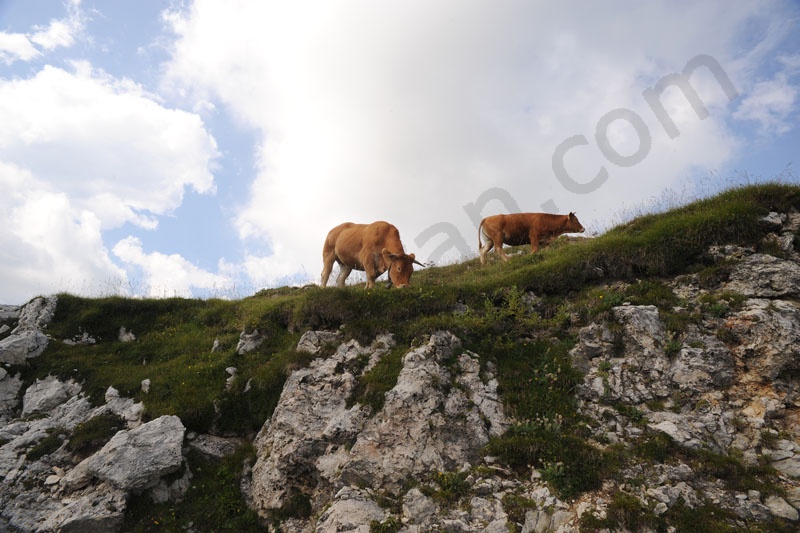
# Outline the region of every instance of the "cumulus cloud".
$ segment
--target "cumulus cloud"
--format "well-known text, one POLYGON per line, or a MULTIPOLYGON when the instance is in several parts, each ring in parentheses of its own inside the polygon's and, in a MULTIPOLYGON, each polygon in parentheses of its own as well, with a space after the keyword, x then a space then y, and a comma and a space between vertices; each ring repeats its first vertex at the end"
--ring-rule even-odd
POLYGON ((152 227, 154 221, 145 214, 166 214, 181 204, 185 187, 200 193, 213 193, 215 187, 210 166, 217 153, 216 143, 197 115, 164 107, 132 81, 115 79, 80 63, 73 73, 48 65, 30 79, 0 80, 0 121, 5 125, 0 134, 0 156, 26 168, 42 180, 55 184, 82 207, 97 213, 104 228, 116 227, 126 222, 152 227))
POLYGON ((0 79, 0 171, 4 183, 0 214, 4 261, 0 261, 0 301, 16 302, 23 293, 74 290, 89 294, 126 290, 127 274, 113 262, 102 240, 103 231, 129 223, 147 229, 156 229, 159 215, 168 214, 181 205, 186 188, 204 194, 213 194, 215 186, 211 169, 218 154, 216 143, 197 115, 166 107, 131 80, 117 79, 80 62, 73 71, 47 66, 28 79, 0 79))
MULTIPOLYGON (((322 242, 328 230, 342 221, 367 222, 383 218, 397 225, 407 248, 425 259, 447 238, 475 251, 475 223, 463 207, 494 187, 506 190, 522 211, 577 211, 586 227, 603 227, 627 201, 634 204, 682 182, 690 175, 725 165, 740 142, 725 126, 733 107, 712 74, 701 67, 690 79, 711 115, 701 120, 678 88, 667 88, 662 99, 681 135, 670 139, 641 94, 699 54, 714 56, 738 88, 751 65, 737 55, 737 36, 745 24, 769 25, 770 11, 747 3, 647 3, 634 8, 603 4, 583 6, 580 18, 571 5, 402 2, 390 6, 364 2, 238 2, 235 6, 198 0, 184 11, 168 11, 164 16, 177 36, 164 86, 195 101, 218 101, 243 124, 260 133, 258 168, 250 190, 250 201, 237 218, 238 231, 250 248, 252 276, 279 278, 302 269, 317 279, 322 242), (610 163, 598 149, 595 130, 602 116, 623 107, 641 116, 652 146, 638 165, 623 168, 610 163), (569 151, 564 164, 575 181, 588 184, 604 165, 610 178, 589 194, 570 193, 558 182, 552 169, 553 152, 558 144, 573 135, 585 135, 589 144, 569 151), (437 223, 453 231, 424 240, 423 231, 437 223)), ((645 140, 632 125, 617 119, 603 133, 620 155, 635 154, 645 140)), ((499 197, 482 206, 484 215, 508 209, 499 197)))
POLYGON ((148 296, 155 297, 191 297, 197 289, 207 291, 216 296, 224 295, 233 290, 233 281, 225 276, 211 273, 194 265, 178 254, 165 254, 158 252, 148 253, 144 251, 141 241, 135 237, 127 237, 116 244, 113 249, 113 253, 124 262, 137 267, 143 272, 142 286, 139 290, 148 296))
POLYGON ((39 180, 28 170, 14 164, 0 161, 0 190, 5 191, 0 197, 0 269, 0 277, 3 281, 0 291, 0 300, 9 303, 19 303, 37 294, 47 294, 60 291, 72 291, 90 295, 106 295, 112 293, 124 293, 127 285, 127 274, 110 260, 101 239, 99 219, 90 211, 81 208, 72 203, 67 195, 51 185, 39 180))

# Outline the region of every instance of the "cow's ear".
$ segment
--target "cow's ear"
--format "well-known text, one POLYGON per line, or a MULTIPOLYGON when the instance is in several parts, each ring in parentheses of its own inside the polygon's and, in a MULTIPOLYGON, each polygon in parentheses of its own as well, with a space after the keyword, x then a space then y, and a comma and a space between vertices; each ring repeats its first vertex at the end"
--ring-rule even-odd
POLYGON ((409 256, 412 261, 415 260, 415 255, 416 254, 412 253, 410 254, 409 255, 409 256))
POLYGON ((389 252, 386 248, 383 248, 381 252, 382 255, 391 259, 395 259, 398 257, 397 254, 393 254, 389 252))

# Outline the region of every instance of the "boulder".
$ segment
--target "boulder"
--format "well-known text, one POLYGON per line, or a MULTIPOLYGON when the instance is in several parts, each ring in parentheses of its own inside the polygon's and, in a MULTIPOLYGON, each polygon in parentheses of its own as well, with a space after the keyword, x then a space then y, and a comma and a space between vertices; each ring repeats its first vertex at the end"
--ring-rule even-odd
POLYGON ((50 376, 42 380, 38 380, 26 390, 23 399, 22 417, 31 415, 31 414, 49 411, 65 402, 71 397, 77 395, 81 390, 81 386, 72 380, 65 382, 58 380, 55 376, 50 376))
POLYGON ((38 330, 18 330, 18 327, 7 337, 0 341, 0 363, 6 363, 16 365, 23 364, 27 359, 37 357, 43 353, 48 344, 49 340, 45 334, 38 330))
POLYGON ((40 297, 35 298, 23 306, 19 308, 17 325, 8 336, 0 340, 0 363, 22 364, 29 358, 38 357, 46 348, 49 340, 41 330, 46 327, 55 312, 57 297, 53 296, 48 298, 40 297))
POLYGON ((296 348, 297 351, 312 354, 317 354, 327 345, 331 345, 340 340, 341 336, 338 332, 332 331, 306 331, 301 337, 296 348))
POLYGON ((131 430, 120 431, 100 450, 84 461, 88 473, 95 477, 108 482, 118 489, 128 492, 139 492, 156 484, 161 477, 177 471, 183 463, 182 450, 185 428, 177 416, 165 415, 131 430))
POLYGON ((247 334, 244 330, 240 335, 240 338, 236 350, 237 354, 241 355, 255 350, 262 344, 265 338, 256 328, 252 333, 247 334))
POLYGON ((480 451, 492 435, 502 433, 508 425, 500 403, 496 398, 496 383, 490 373, 477 377, 477 356, 468 352, 455 356, 461 342, 450 333, 440 332, 432 335, 427 343, 408 352, 403 359, 403 365, 394 388, 386 393, 383 408, 369 419, 350 450, 348 460, 342 467, 337 484, 366 486, 378 490, 397 491, 407 479, 423 476, 433 471, 448 471, 479 460, 480 451), (456 364, 452 366, 446 362, 454 360, 456 364))

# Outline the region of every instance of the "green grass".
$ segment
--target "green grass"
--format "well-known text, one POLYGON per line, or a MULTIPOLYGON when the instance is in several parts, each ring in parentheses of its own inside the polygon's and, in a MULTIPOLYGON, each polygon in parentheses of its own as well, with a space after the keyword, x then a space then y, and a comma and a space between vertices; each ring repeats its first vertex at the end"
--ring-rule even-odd
MULTIPOLYGON (((484 268, 475 260, 417 271, 408 290, 364 289, 361 285, 343 288, 293 287, 265 290, 241 300, 82 298, 63 293, 47 333, 54 339, 71 339, 87 333, 99 341, 94 345, 69 345, 53 339, 45 353, 17 369, 27 384, 51 374, 80 381, 95 404, 101 404, 108 386, 144 403, 147 420, 165 414, 177 414, 189 430, 252 437, 273 412, 286 379, 293 370, 307 366, 313 357, 294 351, 302 332, 311 329, 340 329, 346 337, 369 343, 379 332, 393 332, 399 348, 390 351, 373 370, 360 377, 353 400, 380 409, 384 395, 396 382, 405 348, 437 330, 449 330, 461 338, 465 347, 480 355, 484 366, 494 365, 505 410, 515 423, 505 435, 492 440, 486 449, 510 469, 525 472, 528 466, 536 466, 558 494, 566 498, 600 486, 604 478, 613 477, 628 457, 618 449, 601 450, 588 442, 585 422, 578 414, 574 390, 582 376, 571 366, 568 354, 582 325, 611 318, 611 308, 624 302, 657 306, 673 340, 700 314, 722 318, 741 303, 728 295, 702 302, 699 310, 675 310, 683 305, 663 281, 663 277, 691 273, 712 288, 730 273, 731 263, 718 264, 705 253, 710 245, 732 243, 760 248, 764 231, 756 220, 768 212, 800 209, 800 187, 769 183, 738 188, 659 214, 644 215, 616 227, 596 238, 570 242, 563 238, 533 256, 524 251, 505 264, 492 256, 484 268), (241 355, 235 352, 240 333, 258 329, 266 339, 256 351, 241 355), (136 341, 124 343, 116 339, 121 326, 134 333, 136 341), (237 367, 237 381, 226 391, 227 367, 237 367), (151 379, 149 394, 140 391, 143 379, 151 379), (210 351, 216 338, 221 349, 210 351)), ((188 520, 211 530, 246 529, 259 522, 243 505, 238 483, 244 451, 219 463, 192 457, 190 466, 197 476, 185 503, 154 507, 137 498, 131 505, 126 520, 126 532, 181 528, 188 520)), ((712 470, 705 473, 739 489, 772 490, 769 472, 742 470, 741 465, 716 456, 690 458, 712 470)), ((665 461, 683 452, 656 437, 641 443, 627 455, 665 461)), ((650 516, 620 498, 617 523, 633 524, 650 516)), ((309 509, 301 493, 285 513, 300 516, 309 509)), ((94 431, 111 433, 113 422, 84 430, 90 443, 94 431)), ((43 443, 37 454, 62 443, 56 434, 43 443)), ((678 525, 691 512, 666 519, 678 525)))
POLYGON ((125 429, 126 421, 121 417, 112 413, 108 413, 94 417, 87 421, 76 426, 73 430, 68 442, 67 447, 70 451, 83 458, 87 457, 100 449, 119 431, 125 429))
POLYGON ((246 459, 253 460, 254 452, 252 447, 245 446, 237 450, 234 454, 219 461, 213 461, 193 452, 189 453, 189 468, 193 476, 189 490, 180 502, 168 502, 155 505, 146 493, 130 498, 122 531, 138 533, 156 531, 182 531, 191 530, 214 531, 264 531, 268 530, 256 513, 246 506, 239 490, 241 475, 241 465, 246 459))

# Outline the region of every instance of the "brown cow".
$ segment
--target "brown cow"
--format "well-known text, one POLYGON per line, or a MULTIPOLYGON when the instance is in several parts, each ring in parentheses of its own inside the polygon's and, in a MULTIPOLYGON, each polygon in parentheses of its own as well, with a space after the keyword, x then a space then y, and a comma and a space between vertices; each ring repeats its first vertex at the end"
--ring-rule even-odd
POLYGON ((540 242, 545 246, 558 236, 565 233, 584 233, 584 228, 578 220, 574 213, 571 212, 567 215, 561 215, 541 213, 531 213, 501 214, 488 217, 482 220, 479 227, 479 248, 481 265, 485 264, 485 256, 494 247, 503 260, 507 261, 508 257, 502 250, 503 244, 518 246, 526 244, 531 244, 531 253, 538 251, 540 242), (485 245, 481 243, 481 233, 487 240, 485 245))
POLYGON ((415 254, 405 254, 397 228, 383 220, 368 224, 357 224, 346 222, 330 230, 324 243, 323 256, 322 287, 326 286, 335 260, 340 266, 340 273, 337 280, 338 287, 344 287, 346 279, 352 270, 365 271, 367 279, 366 289, 374 286, 375 279, 389 270, 389 284, 399 287, 408 287, 414 264, 425 266, 415 259, 415 254))

